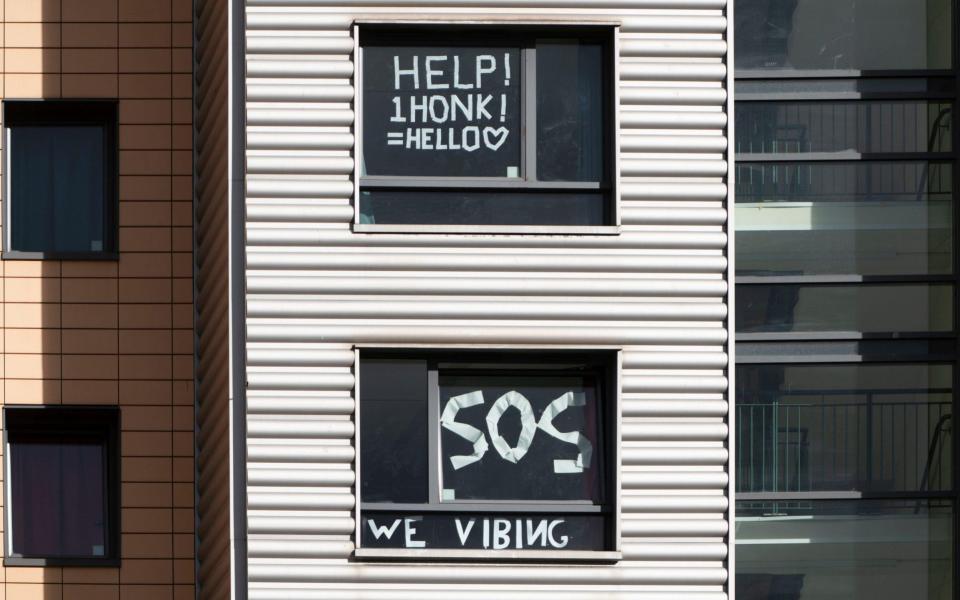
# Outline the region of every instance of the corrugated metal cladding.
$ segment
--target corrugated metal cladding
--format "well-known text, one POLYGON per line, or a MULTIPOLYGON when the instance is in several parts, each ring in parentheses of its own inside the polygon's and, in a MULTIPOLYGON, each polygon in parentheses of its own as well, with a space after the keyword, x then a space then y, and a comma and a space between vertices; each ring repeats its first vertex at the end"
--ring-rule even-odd
POLYGON ((456 0, 386 1, 246 0, 247 422, 249 597, 256 600, 310 598, 372 600, 671 598, 718 600, 726 597, 727 472, 726 289, 726 25, 724 0, 456 0), (614 565, 390 564, 352 562, 354 519, 354 344, 622 347, 622 561, 614 565), (391 19, 618 21, 622 233, 614 236, 543 236, 351 234, 353 179, 353 21, 391 19))

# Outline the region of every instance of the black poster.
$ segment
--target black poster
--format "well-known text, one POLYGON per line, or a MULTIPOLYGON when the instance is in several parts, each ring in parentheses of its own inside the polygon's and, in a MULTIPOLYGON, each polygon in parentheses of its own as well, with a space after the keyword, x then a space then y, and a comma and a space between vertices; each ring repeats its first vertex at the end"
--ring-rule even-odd
POLYGON ((527 514, 501 513, 497 514, 459 513, 409 513, 364 511, 361 516, 361 546, 368 548, 480 549, 499 550, 578 550, 600 551, 607 550, 607 518, 598 514, 527 514))
POLYGON ((529 376, 463 375, 449 374, 440 376, 440 426, 441 496, 444 501, 473 500, 580 501, 603 502, 603 452, 595 383, 590 376, 529 376))
POLYGON ((466 177, 519 177, 521 160, 520 101, 520 53, 518 48, 442 47, 391 47, 369 46, 363 49, 363 174, 371 176, 466 177))

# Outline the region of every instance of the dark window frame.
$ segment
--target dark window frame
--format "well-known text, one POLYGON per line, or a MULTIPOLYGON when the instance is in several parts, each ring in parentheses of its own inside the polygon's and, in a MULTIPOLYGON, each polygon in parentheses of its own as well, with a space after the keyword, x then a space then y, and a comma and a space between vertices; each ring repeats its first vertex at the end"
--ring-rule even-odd
POLYGON ((2 101, 4 142, 2 146, 2 163, 4 167, 4 179, 2 188, 4 220, 7 224, 2 237, 2 259, 7 260, 59 259, 64 260, 118 260, 119 230, 119 112, 117 99, 17 99, 9 98, 2 101), (102 251, 66 252, 47 250, 39 252, 18 250, 12 247, 12 222, 11 215, 12 203, 10 161, 10 128, 24 125, 41 126, 99 125, 103 128, 105 141, 102 167, 104 179, 103 218, 104 238, 102 251))
POLYGON ((527 233, 532 230, 544 234, 595 233, 599 230, 610 230, 619 226, 619 201, 617 151, 616 60, 616 28, 612 24, 586 25, 579 24, 531 25, 507 24, 495 26, 487 25, 441 23, 426 25, 365 23, 357 25, 359 57, 356 68, 356 95, 359 100, 356 119, 360 123, 355 142, 358 168, 363 157, 363 50, 369 46, 437 45, 482 46, 487 43, 500 46, 509 45, 520 49, 521 108, 520 113, 520 161, 518 177, 362 176, 357 168, 354 228, 359 231, 422 231, 527 233), (560 39, 578 38, 602 44, 602 89, 603 165, 600 180, 596 182, 538 181, 536 169, 537 151, 536 128, 536 41, 540 39, 560 39), (517 194, 543 192, 577 193, 598 192, 603 196, 602 224, 578 224, 574 225, 536 224, 522 225, 471 223, 449 224, 438 223, 368 224, 360 222, 361 193, 374 190, 401 191, 428 190, 458 192, 468 191, 517 194))
MULTIPOLYGON (((617 363, 616 352, 611 350, 584 351, 562 350, 537 352, 526 350, 456 350, 394 349, 364 348, 359 350, 358 369, 362 370, 364 360, 391 359, 425 360, 427 364, 427 379, 428 457, 428 500, 422 503, 364 502, 362 496, 362 452, 363 438, 358 435, 356 448, 357 496, 355 511, 359 528, 364 513, 411 511, 426 513, 481 513, 493 517, 506 513, 524 513, 547 516, 554 514, 600 515, 605 518, 606 549, 586 552, 562 550, 551 551, 551 555, 562 561, 565 554, 590 559, 589 555, 605 555, 619 550, 619 542, 616 538, 620 506, 618 469, 619 461, 617 363), (513 500, 442 500, 440 486, 442 467, 439 453, 441 432, 439 402, 439 378, 442 372, 527 376, 531 373, 560 375, 573 372, 564 368, 581 368, 595 373, 596 383, 599 448, 594 448, 594 456, 602 470, 601 503, 584 500, 562 501, 513 500)), ((454 549, 438 548, 431 550, 437 558, 445 560, 472 560, 477 555, 457 556, 454 549)), ((513 551, 486 549, 478 552, 495 560, 513 551)), ((363 390, 360 386, 357 398, 357 432, 361 429, 360 416, 363 390)), ((402 551, 385 550, 385 554, 403 558, 402 551)), ((359 551, 378 551, 362 546, 359 537, 356 542, 359 551)), ((601 556, 599 560, 610 561, 610 556, 601 556)), ((519 560, 526 560, 520 552, 519 560)))
POLYGON ((88 406, 65 407, 61 406, 7 406, 3 408, 4 427, 3 438, 5 456, 3 463, 6 508, 4 536, 4 566, 59 566, 116 567, 120 565, 120 444, 119 431, 120 413, 118 407, 88 406), (12 491, 17 483, 10 478, 11 472, 9 461, 11 444, 16 443, 16 438, 27 439, 43 438, 51 435, 75 435, 83 437, 94 437, 101 440, 105 449, 103 470, 104 478, 104 522, 106 526, 104 555, 100 557, 54 556, 25 556, 12 553, 11 536, 15 534, 12 530, 12 491))

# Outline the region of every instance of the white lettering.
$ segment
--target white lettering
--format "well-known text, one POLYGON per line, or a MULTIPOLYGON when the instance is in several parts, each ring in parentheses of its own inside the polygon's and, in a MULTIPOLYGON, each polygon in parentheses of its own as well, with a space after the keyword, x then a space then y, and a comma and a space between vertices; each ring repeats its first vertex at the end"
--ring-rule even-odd
POLYGON ((514 463, 518 463, 528 451, 536 432, 537 422, 533 415, 531 403, 521 393, 514 391, 509 391, 501 396, 492 406, 486 417, 487 428, 494 447, 504 460, 514 463), (521 430, 516 446, 512 448, 499 432, 499 423, 504 413, 510 406, 519 410, 521 422, 521 430))
POLYGON ((461 83, 459 79, 460 78, 459 71, 460 67, 460 63, 459 56, 455 55, 453 58, 454 64, 454 69, 453 82, 454 88, 459 89, 469 90, 474 88, 473 84, 465 83, 461 83))
POLYGON ((431 63, 446 61, 448 57, 446 56, 427 56, 425 60, 426 74, 426 85, 427 89, 448 89, 450 84, 442 83, 433 83, 433 76, 443 76, 443 70, 435 70, 431 69, 431 63))
POLYGON ((502 549, 507 548, 510 544, 509 534, 511 528, 509 520, 503 519, 494 519, 493 542, 493 549, 502 549))
POLYGON ((458 517, 455 521, 459 539, 460 540, 461 546, 465 546, 470 533, 472 529, 475 524, 475 519, 471 518, 468 522, 465 528, 462 524, 460 519, 458 517))
POLYGON ((528 546, 536 545, 538 537, 541 548, 547 546, 547 522, 541 519, 537 524, 536 528, 534 530, 532 520, 528 519, 526 522, 526 533, 528 546))
POLYGON ((395 532, 401 521, 400 519, 396 519, 391 526, 378 526, 373 519, 367 519, 368 525, 374 536, 378 541, 383 535, 389 540, 395 532))
POLYGON ((493 97, 492 95, 487 95, 477 94, 476 107, 476 117, 478 121, 485 116, 486 119, 492 119, 492 116, 490 112, 485 109, 486 105, 492 101, 493 97))
POLYGON ((559 525, 563 524, 564 520, 555 520, 550 523, 548 530, 548 535, 551 545, 555 548, 564 548, 568 543, 568 536, 564 535, 560 536, 560 541, 557 541, 554 536, 554 529, 559 525))
POLYGON ((480 131, 478 127, 474 126, 464 127, 462 134, 462 141, 463 149, 468 152, 472 152, 476 150, 480 147, 480 131), (472 134, 472 140, 470 140, 470 134, 472 134))
POLYGON ((431 120, 435 123, 444 123, 449 119, 450 107, 445 96, 435 95, 430 97, 429 112, 431 120), (439 102, 440 109, 437 108, 439 102))
POLYGON ((422 548, 426 546, 425 541, 415 540, 412 538, 416 533, 416 529, 411 525, 420 519, 406 518, 404 519, 405 539, 405 547, 410 548, 422 548))
POLYGON ((476 88, 478 89, 482 87, 482 75, 496 72, 496 57, 489 55, 481 55, 476 57, 476 88), (488 64, 485 68, 484 63, 488 64))
POLYGON ((414 89, 419 89, 418 57, 414 56, 412 69, 400 69, 399 60, 399 56, 394 56, 395 84, 395 89, 399 90, 401 87, 400 77, 405 75, 414 77, 413 78, 414 89))
POLYGON ((421 103, 417 103, 417 96, 410 96, 410 121, 415 123, 418 122, 417 115, 420 114, 419 122, 424 123, 429 122, 427 121, 428 111, 428 96, 419 96, 422 100, 421 103))
POLYGON ((451 96, 451 120, 456 122, 458 109, 464 119, 469 122, 473 120, 473 106, 474 106, 472 93, 466 96, 467 103, 465 105, 459 94, 451 96))
POLYGON ((406 119, 402 116, 401 105, 401 101, 400 97, 396 96, 392 98, 392 100, 395 109, 395 113, 390 119, 391 122, 406 122, 406 119))

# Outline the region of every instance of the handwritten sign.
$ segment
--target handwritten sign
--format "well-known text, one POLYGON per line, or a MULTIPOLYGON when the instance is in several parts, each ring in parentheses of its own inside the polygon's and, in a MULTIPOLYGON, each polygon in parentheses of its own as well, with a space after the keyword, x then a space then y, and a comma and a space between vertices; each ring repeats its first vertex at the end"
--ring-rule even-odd
POLYGON ((364 49, 363 84, 363 162, 366 175, 440 177, 518 177, 521 153, 519 48, 435 47, 391 47, 369 46, 364 49))
POLYGON ((365 547, 427 549, 542 550, 606 550, 607 519, 602 515, 568 514, 527 515, 510 513, 490 514, 464 513, 406 513, 365 511, 361 516, 361 545, 365 547))
POLYGON ((468 380, 462 377, 441 378, 440 418, 441 434, 440 452, 443 500, 582 500, 599 501, 602 497, 602 470, 600 466, 598 411, 593 386, 571 377, 567 388, 558 377, 537 385, 511 387, 494 377, 479 376, 468 380))

